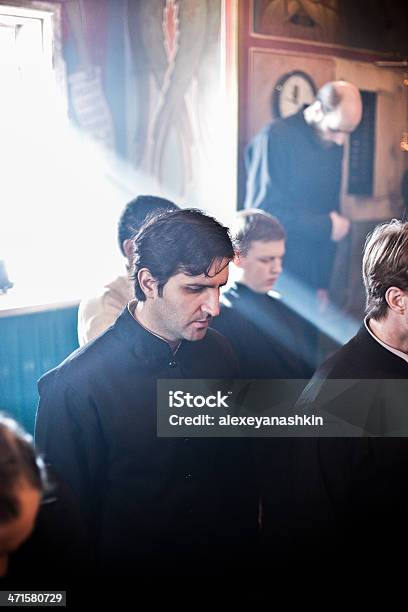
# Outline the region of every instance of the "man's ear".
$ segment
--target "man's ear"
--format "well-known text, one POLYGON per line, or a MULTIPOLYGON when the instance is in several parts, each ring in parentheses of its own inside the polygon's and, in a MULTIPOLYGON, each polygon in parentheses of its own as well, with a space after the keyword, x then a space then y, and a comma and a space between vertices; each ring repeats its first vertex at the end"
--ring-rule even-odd
POLYGON ((153 276, 148 268, 142 268, 138 271, 137 275, 140 287, 145 295, 147 299, 153 299, 158 296, 157 283, 157 279, 153 276))
POLYGON ((324 115, 322 104, 320 100, 315 100, 308 108, 308 113, 312 123, 318 123, 323 119, 324 115))
POLYGON ((131 239, 127 239, 123 241, 122 245, 125 255, 129 262, 130 264, 133 260, 134 254, 133 240, 131 239))
POLYGON ((385 294, 385 298, 390 309, 396 313, 401 315, 405 314, 407 306, 407 297, 405 292, 397 287, 393 286, 388 288, 385 294))
POLYGON ((238 250, 235 254, 234 259, 233 257, 233 262, 237 267, 242 268, 242 257, 239 251, 238 250))

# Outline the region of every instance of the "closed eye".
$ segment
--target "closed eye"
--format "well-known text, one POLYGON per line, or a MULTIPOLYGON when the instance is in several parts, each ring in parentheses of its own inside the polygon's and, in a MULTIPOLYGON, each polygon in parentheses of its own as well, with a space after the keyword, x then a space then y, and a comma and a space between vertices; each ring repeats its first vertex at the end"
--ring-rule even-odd
POLYGON ((188 286, 184 288, 186 289, 185 290, 190 293, 199 293, 203 291, 204 289, 204 287, 200 286, 188 286))

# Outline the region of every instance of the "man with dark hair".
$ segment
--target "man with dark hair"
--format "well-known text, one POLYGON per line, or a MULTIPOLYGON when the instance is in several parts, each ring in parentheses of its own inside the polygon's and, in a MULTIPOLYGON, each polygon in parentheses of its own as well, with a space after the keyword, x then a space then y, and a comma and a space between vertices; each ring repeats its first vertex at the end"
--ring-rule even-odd
POLYGON ((297 409, 324 414, 327 421, 335 419, 337 437, 304 440, 299 444, 292 477, 288 477, 298 502, 297 516, 292 518, 292 524, 309 539, 308 553, 334 572, 337 566, 362 569, 389 570, 407 545, 406 526, 408 499, 408 444, 405 438, 408 433, 407 403, 408 353, 408 224, 394 220, 377 227, 366 240, 363 259, 363 275, 366 293, 366 317, 358 333, 345 345, 320 366, 298 401, 297 409))
POLYGON ((174 210, 178 208, 173 202, 161 197, 149 195, 143 195, 135 198, 126 205, 121 214, 118 224, 118 243, 122 254, 126 259, 126 275, 121 275, 105 285, 100 295, 82 300, 79 307, 78 318, 78 339, 81 346, 92 340, 105 331, 109 326, 113 324, 125 306, 134 296, 134 288, 129 275, 129 271, 133 258, 133 247, 132 238, 137 232, 148 217, 162 210, 174 210))
POLYGON ((177 205, 168 199, 157 196, 147 195, 142 195, 136 197, 127 204, 121 214, 118 223, 118 244, 121 251, 131 265, 133 258, 133 248, 132 239, 144 223, 147 218, 159 211, 168 210, 174 210, 178 209, 177 205))
POLYGON ((219 290, 228 280, 228 265, 235 253, 226 227, 199 211, 187 209, 163 212, 146 223, 134 239, 134 277, 137 299, 130 302, 113 326, 91 344, 75 352, 58 367, 44 376, 39 383, 40 398, 36 426, 36 439, 47 459, 72 488, 80 502, 103 572, 115 575, 221 574, 236 569, 251 544, 257 526, 257 501, 252 479, 250 458, 244 441, 236 439, 158 438, 156 431, 156 381, 161 378, 190 379, 233 378, 237 373, 235 357, 225 339, 208 326, 219 311, 219 290))
POLYGON ((287 248, 284 267, 298 280, 307 285, 322 303, 326 303, 328 289, 335 251, 335 245, 345 237, 349 230, 349 221, 339 211, 339 198, 342 169, 343 145, 348 134, 356 129, 362 117, 362 103, 358 89, 350 83, 343 81, 336 81, 325 84, 319 91, 314 102, 294 115, 269 123, 251 142, 246 152, 247 186, 245 208, 257 207, 277 216, 287 231, 287 248))
POLYGON ((313 352, 307 341, 312 330, 311 326, 288 306, 280 294, 272 290, 282 271, 283 261, 285 253, 285 230, 275 217, 257 209, 250 209, 238 213, 236 217, 235 238, 237 253, 234 263, 241 271, 241 279, 223 294, 221 313, 214 322, 214 327, 227 337, 239 358, 241 374, 244 378, 281 378, 309 378, 313 372, 313 352))

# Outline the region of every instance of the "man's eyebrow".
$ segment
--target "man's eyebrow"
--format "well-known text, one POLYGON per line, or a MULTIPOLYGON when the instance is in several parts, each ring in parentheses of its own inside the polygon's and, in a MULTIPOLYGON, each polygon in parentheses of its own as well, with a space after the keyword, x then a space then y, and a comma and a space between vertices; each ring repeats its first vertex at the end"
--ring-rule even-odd
POLYGON ((217 286, 221 287, 226 285, 228 283, 226 282, 219 284, 214 285, 212 284, 205 284, 197 282, 193 282, 191 283, 187 283, 183 286, 190 288, 206 288, 210 287, 217 286))

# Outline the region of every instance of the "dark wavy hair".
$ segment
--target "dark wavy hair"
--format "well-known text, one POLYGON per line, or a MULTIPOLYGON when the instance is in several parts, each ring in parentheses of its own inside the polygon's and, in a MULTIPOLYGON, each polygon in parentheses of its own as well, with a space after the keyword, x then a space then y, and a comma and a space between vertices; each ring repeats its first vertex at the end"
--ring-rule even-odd
POLYGON ((119 247, 123 255, 125 255, 123 244, 125 240, 130 239, 138 232, 140 228, 147 219, 159 211, 168 210, 177 210, 178 206, 169 200, 161 197, 150 195, 140 195, 125 205, 118 222, 118 241, 119 247))
POLYGON ((134 239, 134 264, 132 277, 135 283, 135 293, 137 300, 145 301, 145 296, 140 286, 137 276, 140 269, 147 268, 158 281, 158 292, 161 297, 163 288, 169 278, 180 272, 184 273, 190 276, 209 275, 209 271, 213 263, 225 259, 232 260, 234 256, 234 250, 228 228, 222 225, 215 219, 196 209, 179 210, 167 211, 159 214, 144 224, 134 239))
POLYGON ((4 524, 17 518, 20 514, 21 509, 16 491, 21 481, 25 481, 40 492, 44 493, 48 487, 48 483, 43 461, 36 453, 31 436, 27 434, 19 427, 15 421, 0 414, 0 524, 4 524))

